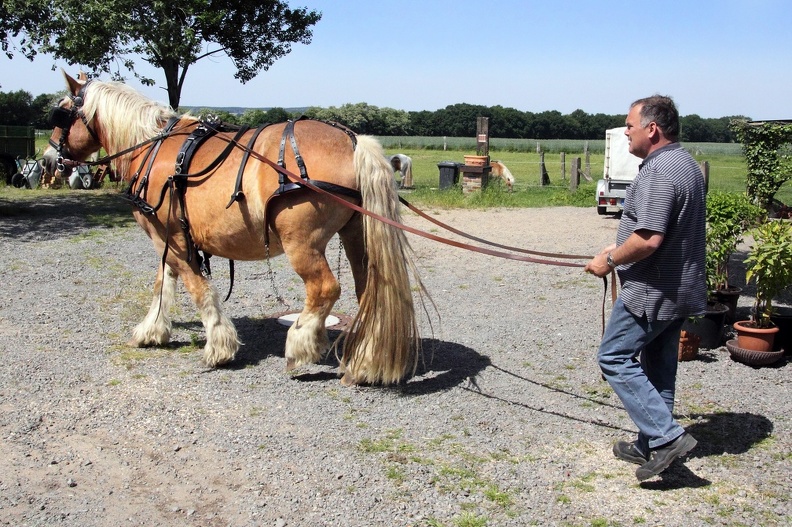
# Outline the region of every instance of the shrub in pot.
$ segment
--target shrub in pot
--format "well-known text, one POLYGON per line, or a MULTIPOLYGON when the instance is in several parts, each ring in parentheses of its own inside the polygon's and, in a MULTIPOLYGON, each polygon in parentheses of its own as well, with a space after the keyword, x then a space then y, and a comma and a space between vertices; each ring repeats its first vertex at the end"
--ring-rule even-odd
POLYGON ((745 194, 739 193, 714 192, 707 195, 706 226, 706 267, 708 288, 715 300, 728 306, 727 322, 734 323, 737 302, 741 289, 729 283, 728 266, 731 255, 735 252, 738 244, 742 242, 744 233, 750 228, 760 223, 765 215, 764 209, 752 204, 745 194))
MULTIPOLYGON (((734 326, 738 333, 738 344, 741 348, 750 349, 740 338, 742 330, 753 328, 774 334, 777 330, 771 319, 773 312, 772 302, 784 289, 792 285, 792 224, 785 221, 769 220, 750 231, 755 240, 745 260, 746 268, 746 280, 754 282, 756 290, 751 321, 737 322, 734 326)), ((772 350, 772 342, 768 350, 772 350)))

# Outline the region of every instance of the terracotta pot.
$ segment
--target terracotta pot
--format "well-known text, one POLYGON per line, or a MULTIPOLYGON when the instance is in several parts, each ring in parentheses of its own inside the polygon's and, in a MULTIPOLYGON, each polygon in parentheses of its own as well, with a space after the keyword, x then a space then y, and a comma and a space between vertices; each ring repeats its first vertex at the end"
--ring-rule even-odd
POLYGON ((486 166, 488 163, 488 156, 468 155, 464 155, 465 165, 472 166, 486 166))
POLYGON ((739 321, 732 324, 737 334, 737 346, 742 349, 758 351, 773 351, 774 339, 779 330, 778 327, 766 328, 755 328, 752 321, 739 321))
POLYGON ((680 338, 678 356, 678 361, 687 361, 695 359, 698 353, 699 345, 701 338, 697 335, 688 331, 683 330, 680 334, 680 338))

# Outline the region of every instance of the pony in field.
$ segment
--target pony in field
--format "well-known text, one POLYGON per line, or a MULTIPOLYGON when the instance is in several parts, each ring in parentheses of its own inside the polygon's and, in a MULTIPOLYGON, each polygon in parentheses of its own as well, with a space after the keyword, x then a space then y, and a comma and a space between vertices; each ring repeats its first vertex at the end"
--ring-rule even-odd
POLYGON ((394 174, 398 171, 401 175, 400 188, 411 187, 413 186, 412 177, 412 161, 409 156, 402 154, 395 154, 386 157, 390 163, 394 174))
POLYGON ((490 174, 492 177, 496 177, 501 178, 506 185, 509 192, 512 192, 515 179, 509 169, 500 161, 495 160, 490 162, 492 169, 490 174))
POLYGON ((412 251, 403 231, 394 225, 402 222, 392 171, 380 144, 373 137, 355 134, 340 125, 311 120, 297 120, 250 129, 225 127, 178 114, 120 83, 76 80, 64 73, 69 94, 52 111, 53 132, 50 140, 62 164, 80 162, 102 147, 128 186, 125 196, 131 203, 134 219, 147 234, 161 258, 147 315, 133 330, 130 346, 157 346, 169 342, 171 331, 170 309, 174 302, 177 278, 181 279, 200 313, 207 337, 202 360, 211 368, 232 362, 240 345, 236 329, 222 308, 218 291, 202 272, 202 264, 210 254, 233 260, 264 260, 284 253, 305 286, 305 306, 288 331, 285 352, 287 370, 319 361, 330 347, 325 321, 340 294, 340 285, 329 266, 325 253, 329 240, 338 233, 351 267, 360 310, 341 335, 344 341, 339 366, 343 384, 395 384, 415 373, 420 347, 413 289, 423 302, 425 291, 415 268, 412 251), (376 213, 388 222, 369 216, 376 213))

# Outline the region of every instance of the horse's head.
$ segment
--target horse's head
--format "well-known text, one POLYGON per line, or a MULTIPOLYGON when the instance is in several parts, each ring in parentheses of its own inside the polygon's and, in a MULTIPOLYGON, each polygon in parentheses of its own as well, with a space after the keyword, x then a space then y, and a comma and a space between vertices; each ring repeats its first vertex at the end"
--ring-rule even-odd
POLYGON ((64 170, 63 160, 83 161, 91 154, 99 150, 101 146, 96 124, 92 123, 93 115, 89 118, 83 110, 88 90, 91 83, 87 80, 75 80, 63 71, 69 93, 50 111, 50 124, 54 127, 49 142, 57 154, 51 156, 51 152, 45 153, 45 162, 47 170, 51 173, 64 170), (54 156, 57 167, 50 166, 54 156))

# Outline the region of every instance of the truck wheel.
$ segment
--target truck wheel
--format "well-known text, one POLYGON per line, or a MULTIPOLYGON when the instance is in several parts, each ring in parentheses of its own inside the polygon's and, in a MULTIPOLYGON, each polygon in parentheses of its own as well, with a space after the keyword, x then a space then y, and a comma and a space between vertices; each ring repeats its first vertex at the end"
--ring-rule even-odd
POLYGON ((607 210, 607 207, 603 206, 597 206, 597 213, 600 215, 605 215, 607 210))

